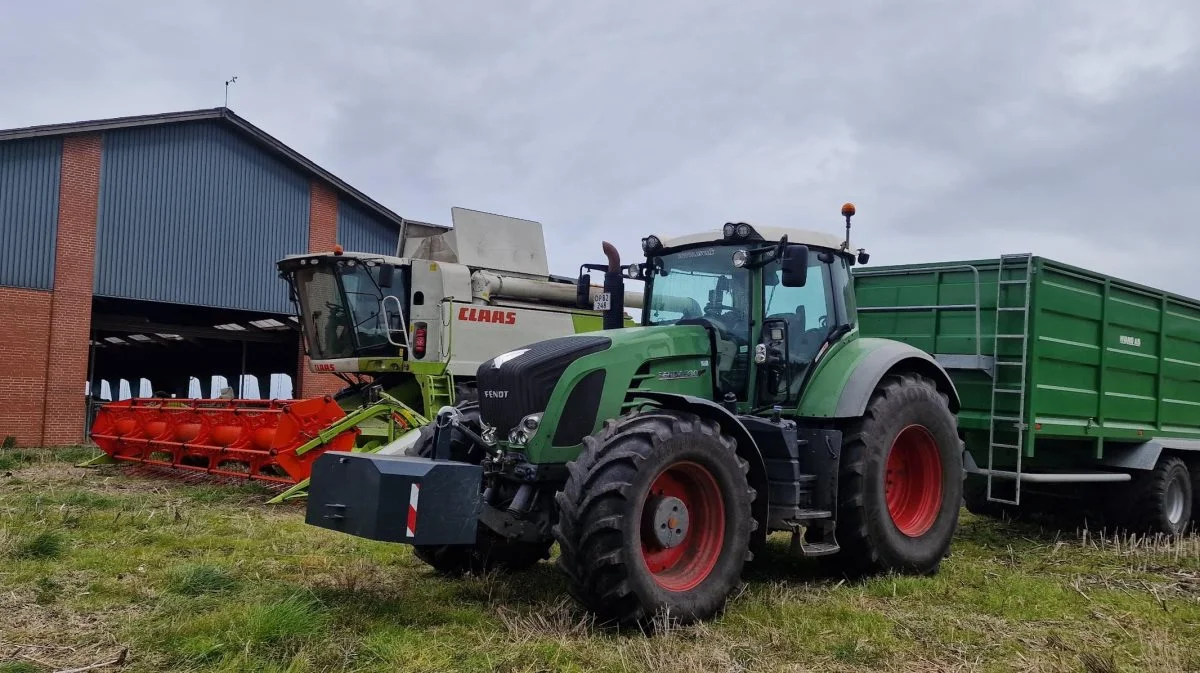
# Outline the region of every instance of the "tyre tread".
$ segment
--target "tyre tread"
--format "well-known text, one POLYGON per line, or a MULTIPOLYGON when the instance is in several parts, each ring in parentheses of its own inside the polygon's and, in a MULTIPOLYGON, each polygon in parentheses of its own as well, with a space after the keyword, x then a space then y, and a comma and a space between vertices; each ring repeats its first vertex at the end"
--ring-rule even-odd
MULTIPOLYGON (((646 614, 629 580, 625 564, 620 512, 626 511, 634 478, 640 466, 656 448, 676 434, 696 432, 718 439, 720 446, 734 455, 743 476, 749 471, 749 464, 736 455, 736 442, 723 433, 716 422, 688 412, 655 409, 642 412, 634 411, 606 422, 598 432, 584 439, 584 450, 567 466, 570 478, 555 500, 559 510, 554 535, 560 549, 558 565, 567 577, 569 592, 583 607, 605 620, 622 624, 642 623, 654 616, 646 614)), ((748 499, 743 518, 753 523, 748 499)), ((754 490, 749 488, 748 493, 752 500, 754 490)))

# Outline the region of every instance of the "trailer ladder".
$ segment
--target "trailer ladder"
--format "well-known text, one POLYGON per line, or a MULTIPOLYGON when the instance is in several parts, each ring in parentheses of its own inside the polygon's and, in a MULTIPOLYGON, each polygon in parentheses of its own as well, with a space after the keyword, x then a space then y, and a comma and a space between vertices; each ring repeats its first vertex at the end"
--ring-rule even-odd
POLYGON ((1024 419, 1029 339, 1029 315, 1033 261, 1032 253, 1001 255, 998 272, 993 358, 993 378, 989 427, 986 499, 990 502, 1019 505, 1023 458, 1027 424, 1024 419), (1012 499, 992 494, 994 479, 1012 480, 1013 484, 1012 499), (1015 455, 1015 468, 1011 470, 996 470, 997 452, 1003 455, 1008 451, 1015 455), (1014 346, 1020 343, 1020 354, 1017 360, 1014 346), (1011 412, 1011 401, 1016 399, 1016 412, 1011 412), (1020 291, 1019 299, 1012 295, 1020 291), (1006 277, 1006 270, 1014 277, 1006 277))

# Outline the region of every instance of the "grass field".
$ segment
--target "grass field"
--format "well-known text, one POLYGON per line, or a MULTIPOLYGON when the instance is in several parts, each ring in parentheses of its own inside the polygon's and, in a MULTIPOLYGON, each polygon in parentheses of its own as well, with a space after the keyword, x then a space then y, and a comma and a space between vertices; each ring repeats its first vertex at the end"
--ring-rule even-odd
POLYGON ((954 552, 933 578, 878 578, 856 585, 820 578, 811 564, 788 557, 786 539, 774 542, 722 619, 698 626, 668 628, 652 638, 596 629, 564 596, 563 582, 550 562, 511 577, 439 579, 401 546, 374 543, 305 526, 302 505, 264 506, 265 492, 252 486, 197 486, 138 476, 117 468, 83 469, 72 467, 87 451, 0 452, 0 673, 52 671, 112 660, 128 647, 125 665, 100 671, 665 671, 1200 671, 1200 538, 1169 543, 1115 538, 979 519, 964 513, 954 552))

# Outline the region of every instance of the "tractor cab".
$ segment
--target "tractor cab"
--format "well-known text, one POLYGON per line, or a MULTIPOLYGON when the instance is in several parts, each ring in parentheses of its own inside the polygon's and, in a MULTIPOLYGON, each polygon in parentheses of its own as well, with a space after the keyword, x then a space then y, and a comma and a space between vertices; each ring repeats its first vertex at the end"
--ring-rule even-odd
MULTIPOLYGON (((646 281, 646 307, 642 319, 643 326, 703 325, 713 337, 715 387, 718 399, 744 412, 781 405, 794 406, 813 365, 830 346, 855 323, 850 269, 857 257, 847 252, 848 243, 823 233, 794 229, 758 228, 746 223, 728 223, 720 230, 664 239, 651 235, 642 240, 646 263, 632 265, 625 275, 646 281)), ((868 256, 861 250, 856 261, 865 262, 868 256)), ((853 206, 843 210, 848 222, 853 206)))

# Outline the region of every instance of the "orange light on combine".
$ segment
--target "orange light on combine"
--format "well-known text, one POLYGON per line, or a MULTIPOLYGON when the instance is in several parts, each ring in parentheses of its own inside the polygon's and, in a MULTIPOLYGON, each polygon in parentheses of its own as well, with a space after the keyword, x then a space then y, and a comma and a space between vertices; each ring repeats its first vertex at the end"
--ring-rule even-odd
POLYGON ((856 211, 854 204, 847 202, 841 208, 841 213, 843 217, 850 217, 854 215, 856 211))
POLYGON ((344 251, 343 247, 339 244, 335 244, 333 249, 334 255, 343 255, 344 251))

